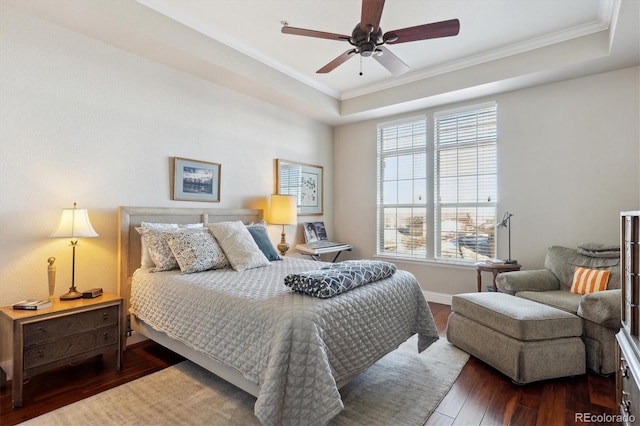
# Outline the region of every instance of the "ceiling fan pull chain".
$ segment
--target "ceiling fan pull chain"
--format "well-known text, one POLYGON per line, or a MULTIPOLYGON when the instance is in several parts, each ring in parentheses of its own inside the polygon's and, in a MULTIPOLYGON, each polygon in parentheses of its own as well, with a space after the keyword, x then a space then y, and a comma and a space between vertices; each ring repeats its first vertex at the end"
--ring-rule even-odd
POLYGON ((362 57, 361 54, 359 58, 360 62, 360 70, 359 75, 361 76, 363 75, 362 68, 362 57))

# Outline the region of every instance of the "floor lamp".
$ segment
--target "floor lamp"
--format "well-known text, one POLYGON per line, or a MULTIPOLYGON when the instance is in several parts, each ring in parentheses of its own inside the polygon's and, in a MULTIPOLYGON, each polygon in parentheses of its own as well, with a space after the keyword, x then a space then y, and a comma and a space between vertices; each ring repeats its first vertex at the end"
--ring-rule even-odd
POLYGON ((502 220, 495 226, 499 228, 502 227, 506 227, 508 231, 508 259, 504 261, 507 264, 517 264, 517 260, 511 259, 511 239, 510 224, 510 220, 513 215, 507 211, 504 215, 502 220))
POLYGON ((72 257, 72 282, 69 292, 59 297, 62 300, 70 300, 77 299, 82 297, 82 293, 77 291, 75 284, 75 266, 76 248, 78 244, 77 238, 82 238, 97 237, 98 235, 91 225, 87 209, 78 209, 75 202, 74 207, 70 209, 63 209, 62 215, 59 223, 50 236, 54 238, 71 238, 71 244, 73 252, 72 257))

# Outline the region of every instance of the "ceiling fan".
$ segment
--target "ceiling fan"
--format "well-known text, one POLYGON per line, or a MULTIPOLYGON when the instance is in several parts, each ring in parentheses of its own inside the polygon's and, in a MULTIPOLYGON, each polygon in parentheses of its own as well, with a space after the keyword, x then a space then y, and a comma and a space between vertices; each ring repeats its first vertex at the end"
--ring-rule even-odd
POLYGON ((388 44, 395 44, 458 35, 460 26, 459 20, 455 19, 426 24, 390 31, 383 33, 379 25, 385 0, 362 0, 361 22, 353 30, 351 36, 306 29, 291 27, 285 23, 281 33, 349 42, 354 47, 345 52, 318 70, 316 73, 327 73, 333 70, 358 53, 363 57, 372 57, 395 76, 405 74, 410 68, 383 45, 388 44))

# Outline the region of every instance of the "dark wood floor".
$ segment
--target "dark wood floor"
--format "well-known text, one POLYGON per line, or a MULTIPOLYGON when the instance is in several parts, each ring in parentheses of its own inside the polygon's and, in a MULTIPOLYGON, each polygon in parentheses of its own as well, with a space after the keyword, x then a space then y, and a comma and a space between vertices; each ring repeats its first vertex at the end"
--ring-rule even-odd
MULTIPOLYGON (((427 422, 427 426, 436 425, 560 425, 582 424, 576 418, 576 413, 588 413, 592 416, 616 413, 614 392, 615 378, 589 374, 574 378, 553 380, 522 386, 515 385, 506 377, 472 357, 466 365, 450 391, 427 422)), ((153 343, 143 342, 129 347, 125 353, 124 369, 119 372, 115 372, 115 357, 98 358, 75 366, 69 366, 35 376, 24 387, 24 408, 11 409, 11 386, 0 391, 0 425, 13 425, 68 404, 162 369, 181 361, 181 357, 153 343)), ((444 336, 450 306, 430 303, 440 334, 444 336)))

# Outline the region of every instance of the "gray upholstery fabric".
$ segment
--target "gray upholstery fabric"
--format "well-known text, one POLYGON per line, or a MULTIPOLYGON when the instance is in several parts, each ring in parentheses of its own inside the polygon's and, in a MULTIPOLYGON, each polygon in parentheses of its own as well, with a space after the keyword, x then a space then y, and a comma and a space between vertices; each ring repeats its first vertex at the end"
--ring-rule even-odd
POLYGON ((515 382, 524 384, 541 380, 584 374, 586 360, 584 344, 579 337, 568 337, 556 339, 528 341, 523 341, 510 337, 454 311, 450 314, 447 330, 447 337, 450 342, 458 347, 490 365, 509 377, 515 382))
POLYGON ((587 243, 582 243, 577 246, 580 251, 580 249, 584 250, 598 252, 603 252, 620 251, 620 245, 616 243, 617 244, 603 244, 599 243, 585 242, 587 243))
MULTIPOLYGON (((497 276, 496 285, 501 291, 577 314, 583 321, 583 339, 585 344, 587 357, 587 368, 601 374, 609 374, 615 371, 615 334, 619 331, 621 316, 621 283, 619 259, 598 257, 593 255, 582 254, 577 250, 553 245, 548 251, 545 261, 545 269, 502 273, 497 276), (575 266, 597 269, 606 269, 611 271, 606 291, 582 295, 570 293, 575 266)), ((607 253, 614 250, 616 246, 607 246, 591 243, 581 245, 583 254, 586 247, 597 253, 607 253)))
POLYGON ((620 328, 611 328, 605 327, 600 324, 584 319, 583 320, 583 339, 587 352, 587 367, 593 371, 602 374, 610 374, 616 371, 615 340, 615 336, 620 328))
POLYGON ((577 313, 582 296, 578 294, 575 294, 565 290, 556 290, 552 291, 547 291, 543 292, 533 291, 523 291, 516 293, 516 296, 547 305, 575 315, 577 313))
POLYGON ((582 323, 579 317, 563 311, 525 299, 512 296, 501 293, 470 293, 452 296, 452 311, 463 315, 473 321, 477 322, 513 338, 525 341, 555 339, 565 337, 582 336, 582 323))
POLYGON ((579 266, 596 269, 608 269, 611 273, 607 289, 613 289, 620 288, 620 282, 619 259, 612 259, 605 259, 587 256, 579 254, 577 250, 558 246, 553 246, 549 248, 545 261, 544 267, 558 277, 562 286, 569 290, 573 280, 573 275, 575 266, 579 266))
POLYGON ((583 341, 585 345, 586 363, 586 367, 590 370, 596 372, 602 371, 601 370, 602 365, 601 362, 603 358, 601 354, 603 353, 602 345, 599 340, 595 339, 585 336, 583 336, 583 341))
POLYGON ((546 291, 559 290, 561 287, 560 282, 556 276, 551 272, 547 270, 527 270, 525 271, 517 271, 499 274, 496 278, 496 287, 505 293, 513 295, 521 291, 537 291, 542 292, 546 291))
POLYGON ((570 312, 575 313, 582 318, 583 328, 583 340, 585 345, 587 360, 587 368, 601 374, 612 374, 615 370, 615 335, 619 330, 621 318, 621 289, 592 293, 584 296, 571 293, 565 290, 560 290, 544 292, 528 291, 517 292, 516 296, 524 298, 570 312))
POLYGON ((577 314, 581 317, 610 328, 619 328, 621 321, 621 299, 622 295, 621 288, 588 294, 581 297, 577 314))

